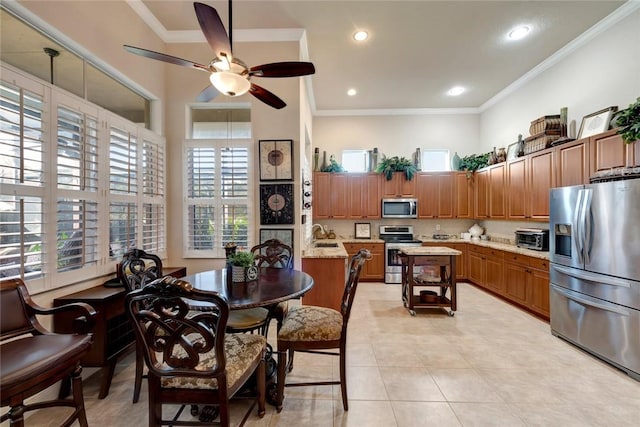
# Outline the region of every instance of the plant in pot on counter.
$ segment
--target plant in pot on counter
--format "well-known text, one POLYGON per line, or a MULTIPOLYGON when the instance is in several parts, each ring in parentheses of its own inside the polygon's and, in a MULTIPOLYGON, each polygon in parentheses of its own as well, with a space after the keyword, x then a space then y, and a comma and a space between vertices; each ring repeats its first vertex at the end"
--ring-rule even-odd
POLYGON ((628 108, 621 111, 617 115, 616 125, 622 127, 617 131, 622 137, 625 143, 630 144, 640 139, 640 97, 638 97, 635 103, 630 104, 628 108))
POLYGON ((393 156, 395 157, 387 157, 383 155, 382 159, 375 169, 376 173, 383 173, 387 180, 391 180, 394 172, 403 172, 405 175, 407 180, 411 180, 417 171, 417 169, 413 162, 403 157, 393 156))
POLYGON ((244 282, 257 279, 257 269, 255 265, 255 258, 253 253, 245 251, 238 251, 228 256, 227 262, 230 266, 232 282, 244 282))

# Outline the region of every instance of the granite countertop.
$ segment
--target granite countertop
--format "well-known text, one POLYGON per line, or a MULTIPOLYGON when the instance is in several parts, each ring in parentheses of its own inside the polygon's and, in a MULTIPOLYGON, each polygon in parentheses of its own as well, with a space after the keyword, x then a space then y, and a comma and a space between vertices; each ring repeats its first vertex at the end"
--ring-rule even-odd
MULTIPOLYGON (((437 243, 439 246, 446 247, 448 243, 462 243, 516 253, 540 259, 549 260, 549 251, 537 251, 518 247, 512 244, 491 241, 477 240, 464 240, 456 237, 452 237, 446 240, 428 238, 420 236, 420 240, 424 243, 437 243)), ((344 238, 342 239, 324 239, 316 241, 316 243, 337 243, 339 247, 333 248, 320 248, 310 247, 302 251, 302 258, 347 258, 348 255, 342 243, 385 243, 382 239, 375 238, 371 239, 366 239, 344 238)))
POLYGON ((401 248, 400 252, 410 256, 444 256, 459 255, 463 253, 458 250, 446 247, 442 247, 436 246, 431 247, 427 246, 428 247, 411 247, 401 248))

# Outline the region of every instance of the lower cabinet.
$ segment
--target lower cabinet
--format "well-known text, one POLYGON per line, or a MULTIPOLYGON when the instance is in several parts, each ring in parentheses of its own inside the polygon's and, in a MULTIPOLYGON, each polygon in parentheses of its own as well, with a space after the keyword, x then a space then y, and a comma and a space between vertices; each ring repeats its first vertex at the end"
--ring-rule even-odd
POLYGON ((346 258, 302 258, 302 271, 311 275, 314 279, 314 284, 311 290, 302 297, 302 304, 318 306, 331 308, 340 311, 340 308, 346 280, 346 258))
POLYGON ((371 259, 364 263, 361 271, 359 281, 384 281, 384 243, 342 243, 348 253, 349 259, 358 253, 358 251, 363 248, 369 250, 371 254, 371 259))
POLYGON ((548 320, 549 316, 549 266, 547 260, 506 251, 477 246, 471 244, 467 245, 468 269, 467 279, 473 283, 548 320))

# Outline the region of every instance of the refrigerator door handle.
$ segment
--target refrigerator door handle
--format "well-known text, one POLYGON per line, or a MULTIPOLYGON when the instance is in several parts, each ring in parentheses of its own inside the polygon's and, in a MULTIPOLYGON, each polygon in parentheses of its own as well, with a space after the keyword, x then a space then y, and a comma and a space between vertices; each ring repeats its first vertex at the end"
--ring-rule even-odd
POLYGON ((630 312, 621 308, 614 307, 610 304, 607 305, 586 299, 578 296, 572 293, 570 293, 554 284, 551 284, 553 290, 570 300, 574 301, 580 304, 616 313, 625 316, 629 316, 630 312))
POLYGON ((589 189, 584 189, 585 195, 583 199, 582 218, 583 216, 583 234, 584 238, 583 243, 584 247, 583 248, 585 266, 586 265, 590 264, 590 256, 592 244, 592 223, 591 206, 593 194, 593 190, 589 189))
POLYGON ((573 223, 574 225, 575 235, 571 237, 575 240, 577 248, 578 260, 581 265, 584 265, 583 253, 584 249, 584 236, 583 229, 584 225, 582 212, 583 206, 584 190, 580 189, 578 193, 574 214, 573 223))
POLYGON ((631 288, 631 283, 628 281, 611 277, 590 273, 582 270, 578 270, 554 264, 550 265, 553 270, 566 275, 579 279, 597 283, 627 288, 631 288))

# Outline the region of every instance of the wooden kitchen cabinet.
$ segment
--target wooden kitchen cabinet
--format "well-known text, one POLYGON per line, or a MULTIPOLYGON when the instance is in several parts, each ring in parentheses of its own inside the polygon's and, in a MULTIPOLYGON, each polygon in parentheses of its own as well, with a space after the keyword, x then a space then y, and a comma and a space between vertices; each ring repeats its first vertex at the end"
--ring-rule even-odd
POLYGON ((554 167, 556 174, 555 187, 560 187, 586 184, 589 180, 589 138, 585 138, 563 144, 555 147, 554 163, 554 167))
POLYGON ((474 193, 475 199, 474 208, 475 218, 481 219, 489 217, 489 173, 488 169, 485 169, 474 172, 474 193))
POLYGON ((414 179, 416 180, 416 193, 418 201, 418 218, 435 218, 450 219, 454 218, 454 203, 455 175, 451 173, 418 173, 414 179))
POLYGON ((481 248, 471 244, 467 246, 467 253, 468 271, 467 278, 476 285, 483 287, 485 286, 485 272, 486 268, 484 252, 481 248))
POLYGON ((380 211, 381 207, 380 186, 381 183, 379 174, 368 173, 366 174, 355 173, 353 174, 348 174, 348 185, 349 197, 348 204, 349 206, 347 218, 361 219, 365 218, 372 219, 379 219, 381 215, 380 211))
POLYGON ((607 132, 592 136, 589 142, 590 150, 589 156, 590 164, 590 174, 600 171, 623 167, 627 167, 627 146, 623 141, 621 135, 617 135, 616 130, 611 130, 607 132))
POLYGON ((640 166, 640 140, 637 140, 631 144, 627 144, 627 167, 635 167, 640 166))
POLYGON ((504 266, 505 296, 510 300, 516 303, 548 320, 549 318, 549 270, 548 261, 541 259, 520 254, 506 252, 504 258, 504 266))
POLYGON ((502 219, 506 218, 506 182, 505 163, 498 164, 488 167, 489 173, 489 218, 498 219, 502 219))
POLYGON ((468 172, 456 172, 454 176, 455 181, 454 190, 454 212, 456 218, 473 218, 473 203, 474 197, 473 197, 472 174, 468 172))
POLYGON ((340 308, 346 279, 347 258, 302 258, 302 271, 312 276, 314 280, 314 284, 311 290, 306 293, 302 298, 302 304, 332 308, 340 312, 340 308))
POLYGON ((348 194, 347 190, 348 178, 348 174, 319 172, 313 174, 313 215, 315 219, 345 219, 348 215, 348 194))
POLYGON ((477 246, 471 244, 467 245, 468 251, 468 279, 474 283, 499 295, 504 295, 504 283, 502 271, 503 256, 502 251, 490 248, 477 246))
POLYGON ((372 258, 364 263, 360 275, 360 281, 384 281, 384 243, 378 243, 364 242, 360 243, 342 243, 346 250, 350 259, 357 254, 359 250, 363 248, 369 250, 372 258))
POLYGON ((382 187, 382 198, 393 198, 416 197, 416 180, 415 175, 412 180, 407 180, 405 172, 394 172, 391 180, 387 180, 385 174, 379 174, 380 178, 383 182, 382 187))
POLYGON ((507 173, 507 219, 527 219, 527 214, 528 166, 528 157, 520 157, 507 163, 506 167, 507 173))
POLYGON ((437 246, 442 247, 446 247, 457 250, 462 252, 460 255, 456 256, 456 280, 462 280, 466 279, 467 271, 467 257, 468 259, 467 245, 464 243, 457 243, 446 241, 442 241, 441 243, 437 242, 423 242, 421 246, 427 246, 432 247, 437 246))
POLYGON ((533 153, 528 156, 528 165, 527 188, 526 192, 527 204, 526 216, 529 220, 548 222, 550 206, 549 203, 549 192, 554 185, 554 149, 547 149, 539 152, 533 153))

